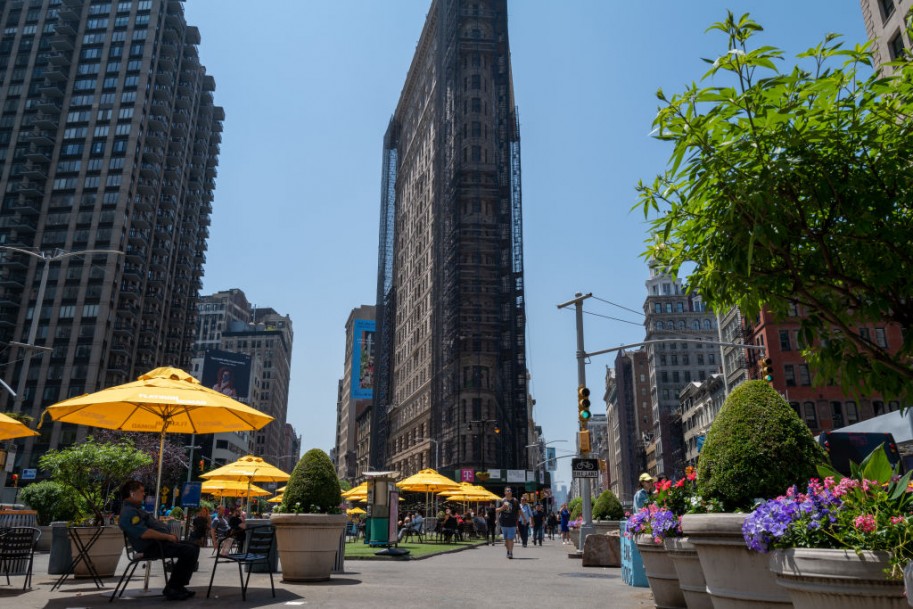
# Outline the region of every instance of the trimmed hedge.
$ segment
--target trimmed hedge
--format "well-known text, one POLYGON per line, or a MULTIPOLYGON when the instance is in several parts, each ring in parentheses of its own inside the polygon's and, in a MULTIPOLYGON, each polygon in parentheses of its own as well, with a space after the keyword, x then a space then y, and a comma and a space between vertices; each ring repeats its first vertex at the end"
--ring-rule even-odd
POLYGON ((624 510, 618 498, 609 490, 605 490, 598 497, 592 509, 592 518, 595 520, 621 520, 624 516, 624 510))
POLYGON ((810 478, 817 477, 817 465, 827 463, 826 453, 815 441, 809 429, 785 400, 765 381, 748 381, 736 387, 729 396, 710 428, 698 462, 698 492, 706 499, 718 499, 725 509, 732 511, 746 510, 752 507, 756 499, 769 499, 783 494, 793 484, 805 485, 810 478))
POLYGON ((339 513, 341 500, 340 484, 333 465, 328 455, 320 449, 312 449, 303 455, 291 474, 280 508, 282 513, 339 513))

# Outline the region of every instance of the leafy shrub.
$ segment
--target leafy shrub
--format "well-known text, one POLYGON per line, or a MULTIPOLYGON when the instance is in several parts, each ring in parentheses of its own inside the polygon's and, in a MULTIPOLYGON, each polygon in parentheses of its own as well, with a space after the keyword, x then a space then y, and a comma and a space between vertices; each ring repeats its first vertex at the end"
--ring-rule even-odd
POLYGON ((309 513, 339 513, 339 506, 341 502, 341 494, 339 481, 332 463, 328 455, 320 449, 312 449, 305 453, 295 467, 288 482, 280 508, 280 512, 309 513))
POLYGON ((46 480, 25 486, 20 490, 18 498, 32 509, 37 510, 37 520, 39 525, 46 526, 55 521, 69 521, 75 519, 79 511, 77 498, 71 489, 51 480, 46 480))
POLYGON ((582 497, 573 497, 568 504, 568 509, 570 513, 570 520, 573 521, 580 517, 582 513, 582 497))
POLYGON ((135 470, 148 464, 152 461, 151 457, 136 448, 128 441, 117 443, 98 443, 91 436, 84 441, 61 450, 50 450, 39 459, 39 466, 50 473, 51 479, 72 492, 78 499, 78 519, 90 520, 98 526, 104 523, 104 513, 120 486, 135 470))
POLYGON ((744 510, 752 507, 756 500, 779 496, 793 484, 803 484, 816 475, 817 466, 828 463, 824 451, 815 441, 809 429, 782 397, 764 381, 748 381, 734 388, 710 428, 698 464, 698 492, 707 500, 718 500, 726 510, 744 510))
POLYGON ((624 511, 619 500, 610 490, 605 490, 600 494, 595 503, 592 510, 592 517, 596 520, 621 520, 624 516, 624 511))

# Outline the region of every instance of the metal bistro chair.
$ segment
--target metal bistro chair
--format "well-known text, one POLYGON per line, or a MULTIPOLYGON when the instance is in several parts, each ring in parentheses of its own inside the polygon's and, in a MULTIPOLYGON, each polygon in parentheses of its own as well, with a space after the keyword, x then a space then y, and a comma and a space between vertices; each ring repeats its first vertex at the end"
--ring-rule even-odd
POLYGON ((25 578, 23 586, 23 590, 31 587, 32 568, 35 548, 41 533, 39 529, 32 527, 14 527, 0 530, 0 569, 6 574, 7 585, 11 585, 10 576, 11 571, 18 571, 25 565, 25 578))
POLYGON ((230 554, 224 556, 217 552, 206 597, 209 598, 217 567, 220 562, 233 562, 238 564, 239 574, 241 582, 242 600, 246 600, 246 593, 253 565, 257 563, 264 563, 269 573, 273 599, 276 597, 272 566, 270 562, 270 554, 275 538, 274 529, 272 525, 253 526, 247 529, 248 534, 246 551, 230 554), (244 575, 244 565, 248 566, 247 578, 244 575))
POLYGON ((347 522, 345 530, 345 535, 347 542, 350 537, 353 541, 357 541, 360 533, 358 523, 356 522, 347 522))
POLYGON ((133 546, 125 532, 124 539, 128 563, 115 588, 108 601, 111 602, 118 596, 122 597, 134 574, 137 567, 140 563, 144 563, 144 569, 150 569, 153 562, 157 560, 161 560, 163 571, 163 576, 167 582, 169 571, 173 569, 174 563, 173 558, 157 557, 146 557, 141 553, 136 551, 133 546))

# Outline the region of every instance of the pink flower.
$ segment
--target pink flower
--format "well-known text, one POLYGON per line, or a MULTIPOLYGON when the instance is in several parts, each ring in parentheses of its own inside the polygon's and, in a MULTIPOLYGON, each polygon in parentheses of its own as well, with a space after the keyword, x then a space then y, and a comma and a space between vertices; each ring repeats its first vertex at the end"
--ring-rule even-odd
POLYGON ((903 516, 894 516, 890 518, 890 522, 895 525, 901 524, 905 520, 903 516))
POLYGON ((855 518, 854 525, 857 529, 867 533, 873 533, 876 529, 876 525, 874 515, 865 514, 867 515, 861 515, 855 518))

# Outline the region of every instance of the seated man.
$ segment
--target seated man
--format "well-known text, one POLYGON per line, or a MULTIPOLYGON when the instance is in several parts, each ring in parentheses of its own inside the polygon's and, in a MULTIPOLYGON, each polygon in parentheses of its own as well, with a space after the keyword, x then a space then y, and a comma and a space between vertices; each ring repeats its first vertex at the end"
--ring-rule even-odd
POLYGON ((424 520, 420 512, 415 512, 415 513, 411 520, 404 526, 400 530, 398 534, 398 541, 401 541, 404 536, 409 532, 421 534, 423 531, 424 520))
POLYGON ((123 502, 119 522, 120 527, 125 533, 134 549, 146 558, 156 558, 164 557, 177 559, 163 593, 168 600, 186 600, 196 593, 186 588, 197 562, 200 547, 192 542, 181 542, 177 536, 169 533, 166 525, 141 508, 145 492, 143 484, 135 480, 130 480, 121 487, 121 495, 123 502))

